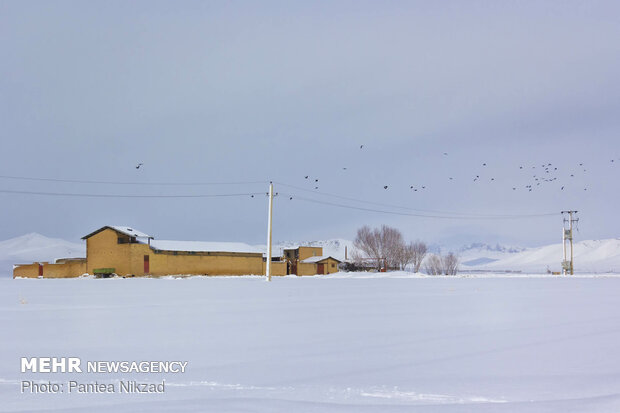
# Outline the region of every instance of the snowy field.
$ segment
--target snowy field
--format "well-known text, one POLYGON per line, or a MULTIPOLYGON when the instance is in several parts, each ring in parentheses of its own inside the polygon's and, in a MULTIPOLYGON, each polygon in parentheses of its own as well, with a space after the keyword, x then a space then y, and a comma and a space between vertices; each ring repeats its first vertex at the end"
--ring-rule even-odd
POLYGON ((376 278, 355 277, 345 274, 327 277, 275 278, 270 284, 258 277, 132 279, 0 280, 0 411, 185 412, 620 412, 620 277, 408 277, 402 273, 376 278), (79 357, 83 360, 133 361, 154 360, 181 360, 189 362, 185 374, 107 373, 20 373, 20 358, 36 356, 79 357), (123 379, 165 384, 164 394, 20 394, 22 380, 63 383, 70 380, 118 385, 123 379))

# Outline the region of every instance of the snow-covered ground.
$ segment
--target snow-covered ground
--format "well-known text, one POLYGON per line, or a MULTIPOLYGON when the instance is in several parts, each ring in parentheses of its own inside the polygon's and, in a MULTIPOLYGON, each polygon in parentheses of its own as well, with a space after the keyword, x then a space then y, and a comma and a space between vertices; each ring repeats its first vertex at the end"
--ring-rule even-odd
POLYGON ((269 284, 259 277, 214 277, 118 279, 0 280, 0 411, 179 412, 490 412, 620 412, 620 277, 426 277, 390 272, 385 274, 343 274, 318 277, 277 277, 269 284), (84 362, 98 360, 117 361, 188 360, 187 372, 180 374, 127 373, 123 374, 22 374, 19 370, 20 357, 35 356, 80 357, 84 362), (70 380, 116 384, 129 379, 152 383, 167 381, 164 394, 20 394, 21 380, 66 382, 70 380))

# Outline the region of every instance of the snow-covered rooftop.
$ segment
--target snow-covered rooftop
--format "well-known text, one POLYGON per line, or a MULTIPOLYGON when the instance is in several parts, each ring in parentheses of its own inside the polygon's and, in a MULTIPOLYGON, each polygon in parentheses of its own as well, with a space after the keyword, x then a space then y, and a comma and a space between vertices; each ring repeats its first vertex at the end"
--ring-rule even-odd
POLYGON ((151 236, 147 234, 127 226, 111 226, 109 227, 117 231, 125 234, 129 236, 141 238, 152 238, 151 236))
POLYGON ((152 240, 150 244, 152 248, 159 250, 172 251, 210 252, 224 252, 247 253, 264 253, 261 249, 244 243, 230 242, 214 242, 192 241, 159 240, 158 240, 152 240))
POLYGON ((331 258, 337 261, 340 261, 330 256, 315 256, 303 260, 300 262, 305 263, 315 263, 331 258))
POLYGON ((86 239, 108 228, 131 237, 142 238, 154 238, 147 234, 130 227, 126 226, 104 226, 81 238, 86 239))

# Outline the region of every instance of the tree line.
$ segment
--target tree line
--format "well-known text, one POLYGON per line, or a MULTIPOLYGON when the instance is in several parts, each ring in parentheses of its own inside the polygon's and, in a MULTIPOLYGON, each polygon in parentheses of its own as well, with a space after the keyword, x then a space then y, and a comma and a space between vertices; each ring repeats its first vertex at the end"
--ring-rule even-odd
POLYGON ((429 253, 427 244, 419 240, 406 243, 401 232, 397 229, 383 224, 380 228, 371 229, 368 225, 358 229, 354 243, 356 250, 353 255, 354 266, 359 269, 372 268, 390 270, 405 270, 410 267, 416 274, 423 268, 426 273, 432 275, 455 275, 458 270, 458 256, 451 252, 445 255, 429 253))

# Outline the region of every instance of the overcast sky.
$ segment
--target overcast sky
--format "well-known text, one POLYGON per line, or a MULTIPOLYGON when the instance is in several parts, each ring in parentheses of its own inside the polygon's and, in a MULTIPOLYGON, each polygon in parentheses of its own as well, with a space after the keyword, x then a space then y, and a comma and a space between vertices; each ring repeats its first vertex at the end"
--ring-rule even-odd
POLYGON ((1 240, 31 232, 74 240, 104 225, 129 225, 161 239, 266 242, 268 180, 277 181, 274 205, 274 240, 353 239, 359 226, 388 224, 400 228, 407 238, 452 245, 476 241, 532 246, 561 241, 561 209, 579 209, 579 239, 620 237, 617 213, 620 195, 620 3, 589 1, 470 1, 326 1, 322 2, 148 1, 0 1, 0 133, 1 138, 0 191, 88 194, 161 195, 247 194, 233 197, 197 198, 160 198, 66 197, 0 192, 2 209, 1 240), (152 183, 260 182, 222 185, 124 185, 10 179, 6 176, 68 180, 152 183), (549 214, 557 215, 488 220, 497 215, 549 214), (429 216, 387 214, 380 211, 429 216))

